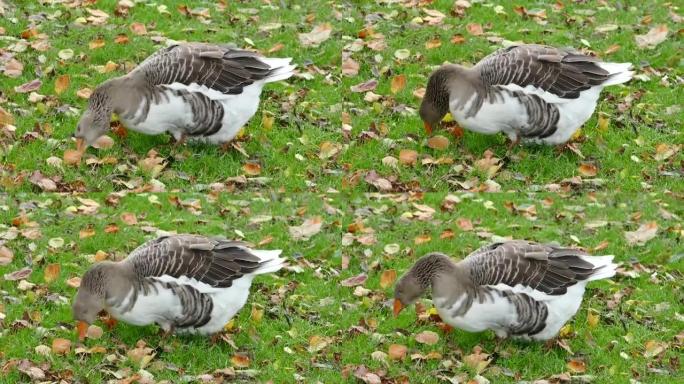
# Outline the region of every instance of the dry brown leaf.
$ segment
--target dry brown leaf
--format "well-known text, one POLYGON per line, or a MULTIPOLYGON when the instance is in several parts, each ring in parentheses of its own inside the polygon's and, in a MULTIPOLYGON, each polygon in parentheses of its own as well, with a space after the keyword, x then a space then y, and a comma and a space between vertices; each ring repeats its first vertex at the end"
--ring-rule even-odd
POLYGON ((340 143, 328 141, 324 141, 320 146, 319 157, 322 161, 330 158, 336 155, 341 151, 342 147, 340 143))
POLYGON ((586 372, 586 367, 585 362, 580 360, 572 359, 567 364, 568 369, 573 373, 582 373, 586 372))
POLYGON ((341 71, 344 76, 352 77, 358 75, 358 74, 360 67, 359 63, 350 57, 342 61, 341 71))
POLYGON ((350 91, 357 93, 370 91, 375 90, 378 84, 378 80, 372 79, 367 81, 350 87, 350 91))
POLYGON ((238 354, 240 353, 233 355, 231 358, 231 362, 233 366, 240 368, 245 368, 249 367, 250 363, 250 360, 248 356, 244 354, 238 354))
POLYGON ((482 25, 478 23, 471 23, 466 26, 467 31, 472 35, 477 36, 484 34, 483 30, 482 25))
POLYGON ((118 44, 127 44, 129 41, 129 39, 127 35, 123 34, 120 34, 115 37, 114 42, 118 44))
POLYGON ((635 38, 637 46, 642 49, 648 48, 649 49, 655 48, 656 46, 666 40, 668 32, 668 28, 666 24, 661 24, 650 29, 649 32, 643 35, 635 35, 635 38))
POLYGON ((261 172, 261 167, 259 163, 253 162, 247 162, 242 167, 245 174, 252 176, 256 176, 260 174, 261 172))
POLYGON ((59 338, 54 338, 52 344, 52 352, 56 354, 58 354, 65 355, 69 353, 71 345, 71 341, 67 339, 59 338))
POLYGON ((367 275, 365 273, 361 273, 361 274, 345 279, 340 282, 340 285, 346 287, 351 287, 356 286, 363 285, 367 279, 367 275))
POLYGON ((459 34, 455 34, 450 40, 451 43, 454 44, 462 44, 465 42, 465 38, 463 35, 459 34))
POLYGON ((103 39, 99 38, 89 42, 89 49, 91 49, 92 50, 101 48, 105 46, 105 42, 103 39))
POLYGON ((318 25, 314 27, 312 31, 308 33, 298 33, 299 40, 302 45, 306 47, 310 47, 317 46, 328 39, 332 32, 332 25, 326 22, 318 25))
POLYGON ((86 336, 87 338, 96 340, 101 338, 103 334, 103 332, 102 328, 96 325, 91 324, 88 328, 87 331, 86 336))
POLYGON ((0 266, 8 265, 9 264, 13 261, 14 255, 13 251, 5 246, 4 245, 0 245, 0 266))
POLYGON ((581 175, 585 177, 595 177, 597 174, 598 169, 595 165, 587 163, 583 163, 579 166, 578 170, 581 175))
POLYGON ((139 35, 146 35, 147 33, 146 27, 143 23, 135 22, 130 25, 130 29, 134 34, 139 35))
POLYGON ((59 264, 51 264, 47 265, 44 271, 44 279, 46 283, 50 283, 54 281, 58 278, 59 275, 61 270, 61 265, 59 264))
POLYGON ((449 139, 442 135, 435 135, 427 140, 427 143, 428 147, 437 150, 444 150, 448 148, 449 144, 449 139))
POLYGON ((425 48, 428 49, 434 49, 440 47, 442 44, 440 39, 434 39, 427 41, 425 44, 425 48))
POLYGON ((73 288, 79 288, 81 283, 81 278, 79 277, 73 277, 69 279, 66 282, 67 285, 73 288))
POLYGON ((638 229, 634 231, 625 231, 625 237, 627 242, 630 246, 637 245, 644 245, 648 241, 652 239, 656 236, 658 229, 658 225, 655 221, 651 221, 640 225, 638 229))
POLYGON ((381 275, 380 278, 380 287, 384 289, 389 287, 393 284, 397 277, 397 273, 395 269, 390 269, 388 270, 384 270, 381 275))
POLYGON ((322 218, 319 216, 315 216, 305 220, 300 226, 291 226, 288 228, 291 237, 295 240, 309 240, 309 238, 320 232, 323 222, 322 218))
POLYGON ((79 164, 81 160, 82 154, 81 152, 77 150, 73 150, 69 149, 70 150, 65 150, 63 157, 64 163, 68 165, 75 165, 79 164))
POLYGON ((70 82, 70 77, 67 75, 60 75, 55 81, 55 86, 54 86, 56 95, 60 95, 61 94, 68 89, 70 82))
POLYGON ((408 350, 406 346, 398 344, 391 344, 389 347, 388 351, 388 355, 391 360, 402 360, 406 357, 408 350))
POLYGON ((433 345, 439 342, 439 337, 437 333, 430 331, 423 331, 415 336, 415 340, 419 343, 430 345, 433 345))
POLYGON ((415 150, 405 149, 401 149, 399 155, 399 160, 401 164, 406 165, 415 165, 417 161, 418 154, 415 150))
POLYGON ((136 215, 133 213, 127 212, 123 212, 120 217, 122 221, 126 224, 130 225, 134 225, 138 224, 136 215))
POLYGON ((391 81, 391 91, 394 95, 395 94, 399 92, 405 88, 406 84, 406 76, 403 74, 399 74, 401 75, 394 76, 391 81))
POLYGON ((420 235, 414 238, 414 244, 419 245, 419 244, 423 244, 431 241, 431 236, 426 234, 422 234, 424 235, 420 235))
POLYGON ((92 94, 92 89, 88 88, 81 88, 83 89, 79 89, 76 93, 77 96, 84 99, 89 99, 89 98, 92 94))
POLYGON ((4 127, 7 125, 13 125, 14 123, 14 117, 8 112, 3 108, 0 105, 0 128, 4 127))
POLYGON ((110 137, 106 135, 102 135, 104 136, 101 136, 94 142, 92 146, 95 148, 100 149, 106 149, 111 148, 114 144, 114 140, 110 137))
POLYGON ((474 370, 479 374, 491 363, 490 355, 482 352, 480 347, 477 346, 473 348, 474 353, 463 357, 463 363, 467 366, 474 370))

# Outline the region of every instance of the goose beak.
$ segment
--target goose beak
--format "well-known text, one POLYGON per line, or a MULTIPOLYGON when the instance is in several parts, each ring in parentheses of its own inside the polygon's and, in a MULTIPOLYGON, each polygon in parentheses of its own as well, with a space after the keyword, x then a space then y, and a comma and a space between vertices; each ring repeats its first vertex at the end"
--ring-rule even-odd
POLYGON ((86 149, 86 147, 85 140, 82 138, 77 138, 76 141, 76 150, 80 153, 84 153, 86 149))
POLYGON ((78 337, 81 341, 85 339, 89 325, 89 324, 83 321, 78 321, 76 327, 76 329, 78 333, 78 337))
POLYGON ((404 307, 400 300, 395 298, 393 306, 393 312, 395 317, 397 317, 404 307))
POLYGON ((430 135, 432 134, 433 129, 431 124, 427 122, 424 121, 424 128, 427 134, 430 135))

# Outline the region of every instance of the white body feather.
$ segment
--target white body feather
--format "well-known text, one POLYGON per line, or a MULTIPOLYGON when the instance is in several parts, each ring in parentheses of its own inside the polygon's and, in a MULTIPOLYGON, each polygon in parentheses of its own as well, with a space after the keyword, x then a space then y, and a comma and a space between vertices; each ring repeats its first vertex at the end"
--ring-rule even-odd
POLYGON ((145 120, 137 122, 139 116, 143 113, 142 106, 133 114, 133 118, 127 119, 121 115, 121 122, 129 129, 149 135, 156 135, 167 132, 173 135, 176 140, 180 140, 186 131, 185 127, 195 125, 192 112, 191 106, 184 101, 182 97, 176 95, 171 90, 180 90, 190 92, 198 92, 213 100, 220 102, 224 111, 221 129, 213 135, 205 136, 187 137, 191 141, 206 142, 212 144, 221 144, 231 141, 256 112, 260 102, 260 96, 263 88, 266 83, 287 79, 292 76, 295 65, 289 65, 291 58, 261 58, 260 60, 278 69, 268 77, 246 86, 240 94, 226 94, 196 83, 188 85, 180 83, 174 83, 163 86, 169 90, 165 92, 165 97, 160 97, 161 103, 151 105, 145 120))
MULTIPOLYGON (((557 130, 551 135, 545 138, 521 138, 526 142, 543 143, 553 145, 562 144, 568 141, 572 136, 592 115, 596 107, 600 93, 605 86, 623 83, 630 80, 633 75, 630 63, 599 63, 598 65, 613 75, 602 84, 580 92, 578 99, 563 98, 539 88, 529 85, 524 88, 516 84, 499 85, 495 87, 511 91, 517 91, 538 96, 548 103, 556 105, 559 111, 559 120, 557 124, 557 130)), ((460 100, 451 100, 450 105, 450 111, 455 120, 465 129, 484 134, 492 134, 503 132, 512 140, 517 139, 519 127, 528 125, 528 114, 526 108, 517 98, 502 92, 502 97, 492 104, 486 100, 474 116, 466 117, 467 112, 476 98, 475 94, 465 104, 465 108, 457 108, 460 100)))
POLYGON ((508 329, 518 324, 518 316, 515 306, 500 293, 504 291, 511 291, 515 293, 525 293, 537 301, 543 302, 546 306, 548 311, 544 329, 540 332, 532 336, 522 335, 513 337, 522 339, 547 340, 554 337, 568 320, 574 316, 581 304, 587 283, 590 281, 607 278, 614 276, 616 265, 612 263, 613 256, 602 256, 598 257, 582 256, 582 259, 591 263, 597 268, 603 267, 586 280, 581 281, 569 287, 564 295, 550 295, 532 288, 520 285, 512 286, 502 283, 487 287, 493 290, 491 300, 486 299, 481 302, 475 299, 467 312, 461 316, 452 316, 451 314, 454 310, 458 309, 466 298, 464 294, 460 296, 454 304, 448 307, 444 307, 446 300, 442 298, 435 298, 434 303, 442 320, 451 326, 471 332, 479 332, 492 329, 498 337, 509 337, 508 329))
POLYGON ((175 283, 179 285, 189 285, 202 293, 209 295, 213 303, 213 307, 209 322, 200 327, 179 328, 175 331, 179 333, 202 334, 211 334, 221 331, 228 322, 246 303, 253 278, 257 275, 274 272, 281 269, 285 260, 279 257, 281 250, 266 251, 250 250, 265 263, 258 270, 234 280, 230 288, 213 287, 189 277, 183 276, 177 278, 168 275, 152 278, 155 282, 153 287, 147 295, 140 291, 132 309, 123 313, 121 309, 126 307, 132 298, 132 290, 120 306, 106 308, 111 315, 118 319, 130 324, 142 326, 156 323, 163 329, 167 331, 172 329, 175 319, 182 317, 183 309, 179 298, 169 289, 165 288, 163 283, 175 283))

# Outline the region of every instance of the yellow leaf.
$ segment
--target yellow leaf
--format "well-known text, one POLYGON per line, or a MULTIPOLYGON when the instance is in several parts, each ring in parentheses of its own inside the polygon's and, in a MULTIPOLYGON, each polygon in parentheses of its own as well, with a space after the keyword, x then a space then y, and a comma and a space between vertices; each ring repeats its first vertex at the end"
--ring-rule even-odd
POLYGON ((391 83, 391 91, 394 95, 395 94, 404 89, 406 85, 406 76, 403 74, 396 76, 392 78, 391 83))
POLYGON ((44 271, 44 278, 46 283, 50 283, 56 280, 60 273, 61 269, 61 265, 59 264, 50 264, 48 265, 47 265, 44 271))
POLYGON ((382 272, 380 279, 380 287, 384 289, 392 285, 392 283, 396 280, 397 276, 397 272, 393 269, 389 269, 382 272))
POLYGON ((259 175, 261 172, 261 168, 260 164, 253 162, 249 162, 243 165, 243 169, 247 175, 254 176, 259 175))
POLYGON ((274 116, 270 116, 266 114, 265 113, 262 117, 262 121, 261 123, 263 128, 268 131, 269 130, 271 130, 275 120, 274 116))
POLYGON ((63 93, 69 86, 70 82, 70 77, 67 75, 62 75, 58 77, 57 78, 55 82, 55 93, 59 95, 63 93))
POLYGON ((587 315, 587 322, 589 326, 589 328, 596 328, 599 322, 600 316, 592 311, 590 310, 587 315))
POLYGON ((243 354, 235 354, 231 359, 231 363, 236 367, 241 368, 245 368, 249 367, 250 363, 250 361, 249 357, 243 354))

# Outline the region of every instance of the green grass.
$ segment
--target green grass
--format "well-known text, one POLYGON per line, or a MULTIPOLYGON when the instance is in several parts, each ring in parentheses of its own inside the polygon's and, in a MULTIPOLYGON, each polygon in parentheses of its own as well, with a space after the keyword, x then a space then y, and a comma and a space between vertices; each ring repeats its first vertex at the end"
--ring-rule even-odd
POLYGON ((481 374, 493 383, 532 382, 568 372, 570 358, 582 360, 594 383, 668 383, 684 380, 680 365, 684 268, 682 149, 663 161, 654 158, 658 144, 684 145, 681 105, 682 45, 670 2, 625 2, 624 8, 612 9, 595 2, 565 4, 560 10, 540 2, 501 3, 506 15, 497 14, 492 3, 474 3, 461 18, 451 14, 453 1, 436 1, 423 8, 363 1, 326 3, 304 2, 229 2, 223 11, 212 1, 165 1, 170 15, 159 14, 156 3, 137 3, 126 17, 114 16, 116 1, 100 1, 88 7, 109 13, 106 26, 76 25, 79 18, 91 16, 84 8, 24 1, 0 19, 0 49, 9 50, 30 27, 49 36, 50 49, 41 53, 30 47, 14 55, 24 66, 22 77, 10 78, 1 74, 0 106, 14 117, 15 134, 0 126, 0 243, 14 252, 13 262, 0 267, 0 276, 30 266, 32 289, 19 290, 19 282, 0 279, 0 365, 4 382, 26 382, 28 377, 13 366, 23 358, 42 366, 49 379, 98 383, 139 373, 140 367, 125 356, 142 339, 157 353, 145 370, 157 379, 176 382, 230 367, 235 352, 248 355, 255 379, 239 374, 236 382, 358 382, 354 370, 362 364, 389 383, 437 383, 448 377, 467 382, 477 374, 463 362, 476 346, 497 358, 481 374), (291 57, 311 79, 299 77, 266 87, 259 111, 250 122, 240 143, 249 156, 206 145, 187 145, 175 150, 166 136, 145 136, 131 132, 108 150, 88 150, 89 160, 113 156, 117 164, 52 167, 45 160, 75 146, 70 138, 80 115, 64 113, 67 105, 82 111, 86 104, 75 92, 126 72, 122 67, 109 74, 99 74, 94 66, 140 62, 161 46, 152 41, 161 35, 170 39, 246 44, 247 37, 263 52, 282 42, 283 49, 269 56, 291 57), (581 308, 563 338, 575 355, 561 348, 511 341, 497 343, 492 333, 441 332, 433 322, 418 322, 413 308, 394 318, 390 310, 392 287, 380 288, 380 273, 393 268, 400 275, 425 253, 438 250, 458 259, 500 236, 593 248, 607 244, 598 254, 614 254, 624 269, 614 280, 591 283, 581 308), (156 327, 118 325, 99 340, 86 340, 83 347, 103 346, 106 353, 78 354, 69 303, 76 291, 66 281, 85 272, 99 249, 117 261, 160 230, 217 235, 257 242, 273 237, 263 248, 281 249, 296 269, 256 278, 249 300, 226 335, 237 347, 199 337, 159 337, 156 327), (444 62, 474 63, 500 46, 499 39, 585 48, 582 38, 605 60, 634 62, 641 76, 624 86, 607 88, 594 116, 585 126, 578 147, 585 157, 540 146, 519 146, 507 157, 504 137, 468 133, 458 143, 450 137, 451 145, 445 152, 428 148, 416 110, 420 101, 412 93, 424 85, 432 68, 444 62), (341 75, 342 52, 368 23, 386 39, 384 51, 362 50, 351 55, 362 66, 357 77, 341 75), (473 166, 489 149, 505 163, 493 179, 508 194, 462 193, 464 189, 480 190, 488 177, 473 166), (407 345, 409 354, 439 352, 441 359, 391 361, 386 365, 370 356, 375 351, 387 352, 391 344, 407 345), (328 20, 333 28, 332 37, 316 48, 302 48, 296 35, 328 20), (638 50, 633 37, 659 24, 669 25, 669 37, 653 50, 638 50), (314 216, 323 217, 323 229, 308 241, 292 241, 287 228, 314 216), (624 234, 651 220, 658 222, 658 235, 643 246, 629 246, 624 234), (137 166, 152 148, 169 163, 155 179, 137 166), (353 223, 372 229, 376 243, 342 245, 353 223), (401 148, 418 151, 418 165, 393 168, 382 163, 385 156, 398 157, 401 148), (70 354, 42 356, 34 351, 39 344, 50 346, 55 337, 73 341, 70 354), (376 77, 381 101, 371 104, 349 87, 376 77), (37 92, 48 97, 34 104, 13 88, 36 78, 38 72, 43 84, 37 92), (393 182, 393 195, 380 195, 364 178, 371 169, 393 182), (54 180, 61 194, 45 194, 28 179, 37 171, 54 180), (360 297, 340 281, 367 272, 367 296, 360 297), (423 9, 435 9, 447 15, 441 26, 416 25, 412 20, 427 16, 423 9), (228 179, 243 175, 246 162, 259 162, 262 177, 242 184, 228 179), (517 5, 546 11, 547 22, 544 26, 513 11, 517 5), (210 9, 210 23, 180 14, 178 6, 210 9), (417 343, 413 336, 424 330, 439 332, 439 342, 432 346, 417 343), (417 211, 414 202, 435 209, 434 217, 421 221, 406 214, 417 211), (340 144, 340 153, 325 160, 319 156, 321 143, 340 144), (455 193, 463 200, 451 211, 440 209, 446 193, 455 193), (54 93, 55 78, 68 74, 71 86, 59 96, 54 93), (575 178, 584 162, 598 167, 596 178, 575 178), (405 73, 406 87, 394 95, 389 89, 392 77, 405 73), (58 263, 62 270, 56 281, 45 282, 44 269, 58 263), (83 215, 80 197, 98 202, 97 212, 83 215), (308 350, 312 336, 324 337, 329 343, 319 351, 308 350), (426 157, 451 157, 452 164, 421 165, 426 157), (128 27, 133 22, 145 23, 149 35, 137 36, 128 27), (662 343, 664 351, 654 357, 644 355, 651 342, 662 343), (470 36, 467 24, 483 24, 486 34, 470 36), (129 226, 120 219, 123 212, 135 213, 138 223, 129 226), (57 57, 61 49, 74 49, 74 58, 63 61, 57 57), (353 131, 347 139, 341 128, 348 113, 353 131), (42 235, 34 240, 21 233, 34 225, 42 235), (282 23, 280 28, 263 33, 258 28, 267 23, 282 23), (276 117, 271 130, 262 125, 263 114, 276 117), (381 132, 376 140, 361 133, 374 126, 381 132), (410 49, 409 59, 394 59, 397 49, 410 49), (527 218, 520 209, 533 204, 537 214, 527 218), (442 46, 427 50, 424 42, 439 38, 442 46), (612 310, 607 304, 619 292, 625 295, 612 310), (89 41, 104 39, 105 47, 90 50, 89 41), (265 311, 260 322, 251 317, 252 307, 265 311), (139 193, 163 185, 168 194, 139 193), (461 229, 458 219, 471 220, 474 230, 461 229), (598 129, 598 114, 608 119, 608 129, 598 129), (599 316, 596 327, 587 322, 589 310, 599 316), (619 27, 603 34, 595 31, 608 23, 619 27), (466 37, 464 45, 449 42, 456 33, 466 37), (115 44, 115 36, 127 34, 129 44, 115 44), (388 244, 400 245, 396 255, 383 251, 388 244), (198 212, 187 208, 193 198, 201 203, 198 212), (261 214, 273 217, 264 223, 250 221, 261 214), (621 47, 614 54, 602 54, 615 43, 621 47), (628 99, 634 99, 624 113, 617 108, 628 99), (56 249, 48 243, 62 237, 64 244, 56 249), (415 238, 428 235, 432 240, 416 245, 415 238), (80 232, 91 227, 93 236, 81 238, 80 232), (439 238, 447 229, 455 232, 452 238, 439 238), (116 198, 113 191, 132 191, 116 198))
MULTIPOLYGON (((546 26, 515 14, 512 3, 503 5, 504 15, 495 14, 493 7, 475 3, 462 18, 448 16, 453 2, 440 0, 425 8, 438 10, 447 15, 441 26, 413 25, 414 18, 427 16, 421 8, 363 2, 333 3, 321 7, 309 2, 288 2, 286 7, 230 2, 223 12, 210 2, 197 2, 188 8, 208 8, 212 16, 209 25, 183 15, 175 8, 187 2, 167 2, 170 15, 161 15, 154 6, 137 4, 126 18, 113 15, 114 1, 99 1, 97 7, 111 14, 106 26, 75 26, 77 18, 90 16, 83 8, 68 9, 58 5, 44 7, 30 3, 15 11, 16 23, 3 21, 7 47, 31 26, 29 19, 17 15, 44 12, 52 17, 35 25, 36 31, 48 35, 51 49, 43 53, 30 48, 15 55, 25 66, 22 77, 2 79, 7 100, 3 107, 16 117, 16 137, 2 139, 2 184, 9 190, 39 191, 27 177, 37 169, 58 181, 59 190, 107 191, 135 187, 150 181, 150 175, 138 169, 137 161, 153 148, 171 162, 158 178, 169 189, 185 190, 243 174, 242 165, 248 161, 259 161, 263 176, 274 179, 275 186, 296 192, 340 187, 340 177, 375 169, 385 176, 395 172, 380 162, 386 155, 398 156, 400 149, 414 149, 422 156, 448 156, 467 167, 460 179, 483 179, 467 168, 488 149, 503 159, 506 151, 504 135, 488 136, 470 133, 443 152, 428 149, 417 113, 419 102, 412 91, 424 86, 432 68, 446 61, 472 64, 501 46, 500 39, 586 48, 580 40, 585 39, 604 60, 635 63, 639 74, 649 76, 622 86, 606 88, 595 114, 585 125, 579 146, 586 160, 569 151, 557 156, 552 147, 520 146, 505 161, 505 170, 493 178, 506 190, 554 183, 577 175, 580 164, 585 161, 598 167, 597 177, 622 191, 641 191, 652 186, 681 189, 682 150, 663 162, 653 159, 657 144, 683 144, 681 103, 684 93, 676 81, 682 74, 682 43, 673 33, 653 50, 637 49, 634 35, 646 33, 652 25, 667 24, 671 32, 678 29, 669 16, 668 2, 647 2, 619 10, 595 4, 567 4, 560 10, 538 4, 519 2, 528 9, 546 9, 546 26), (75 146, 71 138, 80 113, 67 114, 57 107, 68 105, 82 112, 87 102, 75 95, 80 88, 93 88, 106 79, 124 74, 123 63, 138 63, 161 46, 152 42, 152 35, 171 39, 234 43, 245 47, 245 38, 252 39, 255 48, 265 52, 280 42, 284 47, 270 56, 293 57, 302 72, 310 74, 312 79, 293 78, 286 83, 270 84, 263 95, 261 108, 245 129, 247 158, 234 151, 227 154, 210 145, 190 145, 174 151, 166 135, 151 137, 133 133, 107 150, 90 149, 88 157, 115 157, 117 164, 58 168, 48 166, 45 160, 75 146), (366 48, 351 55, 361 66, 359 74, 351 78, 341 75, 342 52, 366 25, 365 19, 373 20, 373 31, 385 36, 387 48, 380 52, 366 48), (333 27, 332 37, 317 48, 302 48, 296 35, 328 19, 333 27), (15 94, 13 87, 34 79, 38 71, 44 84, 37 92, 49 97, 38 105, 27 101, 28 94, 15 94), (372 104, 363 100, 364 94, 350 92, 350 86, 374 78, 380 82, 375 92, 384 98, 372 104), (319 159, 319 146, 326 141, 346 145, 333 159, 319 159), (387 126, 387 132, 378 139, 359 140, 361 132, 370 130, 371 124, 387 126), (67 74, 71 80, 70 87, 58 97, 54 92, 55 78, 67 74), (395 95, 390 92, 391 77, 406 74, 406 87, 395 95), (351 115, 352 137, 346 141, 341 130, 343 112, 351 115), (39 124, 52 130, 31 141, 23 135, 39 124), (121 66, 113 73, 99 74, 95 68, 111 61, 121 66), (128 27, 134 22, 147 24, 147 36, 134 35, 128 27), (470 36, 466 26, 473 23, 483 24, 485 35, 470 36), (270 131, 261 126, 264 112, 277 117, 270 131), (75 57, 64 62, 56 56, 61 49, 74 49, 75 57), (403 60, 394 59, 395 50, 408 48, 412 56, 403 60), (265 32, 257 29, 267 23, 282 23, 280 28, 265 32), (606 130, 598 129, 597 115, 601 114, 609 121, 606 130), (106 46, 90 50, 88 43, 101 37, 106 46), (616 109, 627 97, 634 100, 624 113, 616 109), (454 44, 449 41, 455 33, 465 36, 465 44, 454 44), (438 38, 443 45, 428 50, 424 42, 438 38), (619 28, 608 32, 596 32, 596 28, 615 23, 619 28), (129 44, 116 44, 113 39, 120 34, 128 35, 129 44), (615 43, 621 48, 613 54, 602 54, 615 43), (639 24, 645 16, 652 16, 651 25, 639 24), (312 23, 305 22, 308 14, 316 16, 312 23)), ((446 182, 453 173, 451 165, 423 166, 403 167, 398 180, 428 192, 462 188, 446 182)), ((362 181, 357 189, 373 189, 362 181)))
MULTIPOLYGON (((661 218, 661 208, 682 217, 684 211, 673 196, 656 193, 631 197, 600 195, 590 198, 573 195, 519 194, 461 195, 462 200, 452 212, 439 210, 444 194, 426 194, 419 202, 438 210, 428 222, 401 219, 404 212, 416 212, 413 201, 340 194, 288 196, 274 192, 274 196, 249 194, 215 197, 199 194, 183 194, 183 200, 199 200, 202 212, 176 207, 174 195, 158 195, 158 204, 150 203, 152 195, 127 195, 115 206, 106 205, 104 193, 89 195, 101 206, 91 215, 71 214, 81 203, 76 197, 23 195, 1 201, 3 223, 8 223, 22 212, 39 227, 43 237, 31 241, 20 236, 7 244, 16 252, 13 263, 0 269, 2 275, 28 265, 34 271, 27 280, 37 285, 28 292, 17 290, 17 282, 2 281, 4 328, 0 342, 3 361, 21 358, 49 362, 54 373, 72 369, 74 376, 93 382, 111 378, 106 369, 139 368, 124 356, 140 339, 159 352, 147 370, 158 379, 174 379, 178 375, 169 366, 181 367, 186 375, 199 375, 230 366, 230 357, 238 351, 248 355, 260 381, 294 382, 296 373, 307 381, 338 382, 345 367, 364 364, 372 370, 382 370, 383 364, 370 358, 374 350, 387 352, 390 344, 407 344, 410 354, 436 351, 455 365, 445 368, 441 360, 391 362, 385 371, 389 379, 407 375, 411 382, 434 382, 427 377, 436 375, 473 377, 473 372, 459 363, 478 344, 486 353, 498 353, 498 359, 482 374, 494 382, 515 382, 503 373, 530 380, 563 373, 571 356, 559 346, 549 350, 538 344, 507 341, 497 345, 492 333, 469 334, 459 330, 444 336, 433 323, 418 323, 412 308, 393 319, 390 308, 391 288, 380 288, 380 273, 391 268, 401 273, 423 254, 438 250, 460 259, 495 235, 579 245, 590 249, 607 240, 608 246, 599 253, 616 255, 626 272, 639 271, 638 276, 591 283, 580 311, 570 323, 572 331, 564 339, 578 358, 585 360, 588 375, 596 376, 595 382, 626 381, 635 374, 648 383, 671 382, 682 374, 668 365, 682 347, 673 338, 681 329, 682 261, 669 261, 674 255, 682 253, 681 223, 661 218), (137 327, 121 324, 98 340, 86 340, 86 347, 101 345, 108 351, 104 354, 55 356, 44 358, 32 352, 38 344, 50 345, 56 336, 75 340, 70 308, 66 303, 76 292, 65 281, 84 272, 98 249, 109 253, 111 259, 120 259, 144 240, 154 237, 156 229, 237 237, 235 229, 241 230, 246 241, 257 243, 270 235, 274 240, 265 248, 282 248, 293 265, 301 267, 301 273, 289 271, 256 279, 248 305, 239 313, 229 334, 239 351, 223 342, 213 345, 204 337, 173 337, 162 341, 155 327, 137 327), (636 229, 638 221, 658 221, 661 232, 645 246, 627 246, 623 231, 636 229), (324 221, 323 230, 308 241, 293 242, 286 228, 318 214, 324 221), (355 221, 375 230, 376 244, 341 246, 341 237, 355 221), (369 277, 364 286, 371 292, 361 298, 339 282, 364 271, 369 277), (412 336, 425 329, 439 332, 440 342, 433 346, 419 345, 412 336), (645 343, 650 340, 665 343, 668 347, 659 359, 644 357, 645 343), (534 220, 508 212, 511 205, 534 204, 538 212, 534 220), (60 278, 45 284, 42 271, 50 263, 61 264, 60 278), (329 337, 330 344, 316 353, 307 350, 311 336, 329 337), (42 318, 23 327, 14 322, 37 310, 42 318), (606 306, 615 293, 630 290, 613 311, 606 306), (137 212, 138 225, 127 225, 120 219, 122 212, 137 212), (590 328, 586 319, 589 308, 599 314, 599 324, 590 328), (262 320, 256 323, 251 317, 252 305, 265 309, 262 320), (456 224, 460 218, 470 219, 475 229, 465 232, 456 224), (398 243, 402 249, 392 256, 382 250, 389 244, 398 243), (249 220, 260 215, 273 216, 267 223, 251 224, 249 220), (414 237, 428 233, 433 240, 416 246, 414 237), (65 241, 61 248, 51 249, 48 242, 58 236, 65 241), (93 227, 95 235, 79 239, 81 229, 93 227), (454 238, 441 239, 439 234, 448 229, 454 230, 454 238), (589 230, 587 224, 602 220, 609 224, 589 230), (332 214, 325 211, 324 203, 341 211, 332 214), (111 223, 118 227, 117 233, 104 232, 111 223), (342 269, 342 257, 349 259, 348 269, 342 269), (359 324, 366 334, 349 330, 359 324), (105 355, 113 355, 111 365, 103 361, 105 355), (280 299, 271 302, 281 288, 280 299), (491 209, 482 208, 490 200, 491 209)), ((22 374, 10 369, 9 382, 20 381, 22 374)), ((4 237, 13 230, 8 224, 0 230, 4 237)))

